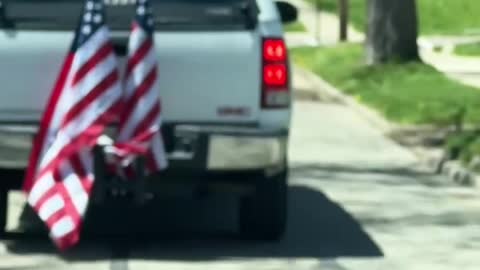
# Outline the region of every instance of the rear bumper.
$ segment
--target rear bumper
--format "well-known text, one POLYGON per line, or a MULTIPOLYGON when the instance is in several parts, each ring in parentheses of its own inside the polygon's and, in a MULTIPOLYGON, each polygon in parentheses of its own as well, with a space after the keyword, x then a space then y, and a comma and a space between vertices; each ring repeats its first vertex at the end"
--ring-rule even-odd
POLYGON ((204 169, 208 171, 243 170, 257 170, 274 169, 285 164, 287 145, 288 132, 284 130, 267 129, 243 127, 211 126, 177 125, 174 130, 174 140, 173 150, 169 155, 169 159, 171 163, 171 169, 180 168, 204 169))
MULTIPOLYGON (((169 165, 169 170, 222 171, 244 171, 274 169, 285 165, 287 147, 288 131, 284 129, 271 129, 252 127, 226 126, 200 125, 171 125, 170 132, 164 135, 167 144, 169 165)), ((23 169, 27 166, 28 158, 31 149, 33 138, 37 130, 37 126, 15 125, 0 125, 0 168, 9 169, 23 169)))
POLYGON ((8 125, 2 124, 0 127, 0 168, 17 169, 22 169, 26 168, 34 137, 37 131, 37 126, 31 125, 8 125))

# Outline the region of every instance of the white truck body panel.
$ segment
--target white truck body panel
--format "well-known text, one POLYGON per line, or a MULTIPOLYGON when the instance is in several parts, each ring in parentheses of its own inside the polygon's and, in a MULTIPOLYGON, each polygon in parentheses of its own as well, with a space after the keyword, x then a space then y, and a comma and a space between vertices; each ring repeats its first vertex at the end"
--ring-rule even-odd
MULTIPOLYGON (((159 32, 155 34, 156 47, 158 51, 160 75, 159 79, 164 121, 189 122, 210 122, 247 123, 258 122, 260 118, 261 78, 261 61, 262 37, 268 36, 279 37, 283 35, 278 13, 272 0, 258 0, 257 3, 260 10, 258 27, 253 31, 223 31, 159 32), (224 109, 237 110, 241 112, 235 114, 221 113, 224 109)), ((0 29, 0 122, 5 121, 11 122, 20 121, 34 122, 39 120, 43 111, 73 37, 73 31, 17 31, 0 29)))
MULTIPOLYGON (((163 123, 223 125, 283 131, 288 131, 290 125, 291 107, 275 109, 265 109, 261 107, 262 61, 262 40, 269 37, 278 38, 283 37, 282 25, 276 6, 272 0, 256 0, 260 10, 257 26, 253 30, 213 31, 157 31, 154 35, 159 59, 159 90, 162 96, 163 123)), ((0 167, 25 167, 30 150, 32 135, 36 132, 39 121, 73 38, 73 31, 7 30, 0 28, 0 167)), ((112 36, 127 36, 128 32, 113 31, 112 36)), ((124 59, 120 59, 120 69, 124 64, 124 59)))
MULTIPOLYGON (((261 39, 258 32, 237 31, 239 32, 177 32, 156 33, 155 38, 159 61, 159 85, 163 106, 164 121, 191 122, 254 122, 258 120, 260 99, 260 65, 261 39), (233 115, 218 113, 223 108, 242 108, 246 113, 233 115)), ((12 35, 0 32, 0 89, 0 121, 38 121, 53 87, 73 36, 72 32, 44 32, 22 31, 12 35)))

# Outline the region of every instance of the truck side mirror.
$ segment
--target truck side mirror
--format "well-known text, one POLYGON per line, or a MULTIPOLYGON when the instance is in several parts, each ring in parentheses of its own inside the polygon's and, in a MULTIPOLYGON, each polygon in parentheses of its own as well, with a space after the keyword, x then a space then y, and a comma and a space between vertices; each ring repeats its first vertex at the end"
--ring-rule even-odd
POLYGON ((297 8, 293 5, 287 2, 281 1, 276 1, 275 3, 279 11, 282 23, 291 23, 296 21, 298 17, 298 12, 297 8))

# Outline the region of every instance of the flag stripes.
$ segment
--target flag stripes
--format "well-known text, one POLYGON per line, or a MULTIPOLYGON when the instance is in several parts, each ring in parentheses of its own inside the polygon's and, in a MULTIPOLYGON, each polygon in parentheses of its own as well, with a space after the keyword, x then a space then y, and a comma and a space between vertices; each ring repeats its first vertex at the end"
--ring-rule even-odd
POLYGON ((147 157, 147 167, 150 172, 154 172, 162 169, 167 166, 167 161, 162 137, 160 132, 161 124, 161 104, 158 86, 158 66, 156 53, 153 36, 153 22, 150 5, 149 1, 143 0, 136 3, 137 15, 133 23, 132 30, 129 41, 129 49, 127 65, 124 82, 124 109, 120 119, 119 132, 116 143, 117 146, 124 156, 130 158, 138 154, 138 150, 143 148, 145 156, 147 157))
POLYGON ((104 23, 104 5, 102 0, 86 0, 80 24, 75 34, 70 53, 66 57, 41 120, 39 131, 34 141, 23 189, 28 193, 27 201, 50 230, 50 235, 59 249, 69 248, 78 242, 83 218, 86 212, 94 183, 93 160, 93 148, 109 123, 119 119, 119 128, 114 147, 117 155, 114 162, 123 166, 127 177, 134 174, 128 162, 138 155, 146 155, 148 170, 153 173, 166 167, 167 161, 161 133, 161 104, 158 86, 158 66, 153 37, 153 22, 148 0, 136 0, 137 12, 129 42, 128 60, 123 85, 119 77, 117 61, 111 41, 108 28, 104 23))
POLYGON ((65 249, 75 244, 79 239, 82 219, 86 211, 94 180, 93 171, 93 156, 92 149, 107 124, 115 118, 121 105, 122 93, 117 64, 107 27, 103 23, 104 9, 102 0, 87 0, 82 21, 75 36, 71 51, 67 57, 42 119, 39 134, 35 141, 25 182, 24 188, 28 193, 28 202, 49 228, 51 237, 60 249, 65 249), (93 16, 98 19, 95 24, 84 19, 93 16))

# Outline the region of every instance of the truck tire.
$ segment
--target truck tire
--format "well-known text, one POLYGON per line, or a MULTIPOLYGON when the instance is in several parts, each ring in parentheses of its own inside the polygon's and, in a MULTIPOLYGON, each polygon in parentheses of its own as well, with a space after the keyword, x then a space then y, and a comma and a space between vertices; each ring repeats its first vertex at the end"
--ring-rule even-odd
POLYGON ((241 199, 240 205, 239 222, 241 234, 249 239, 271 241, 277 241, 281 239, 285 233, 287 221, 287 193, 288 187, 287 181, 288 175, 288 169, 279 174, 271 177, 259 177, 254 194, 241 199))
POLYGON ((6 230, 7 213, 8 201, 8 191, 0 188, 0 238, 3 238, 5 234, 6 230))

